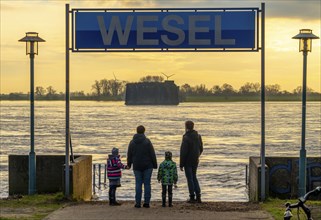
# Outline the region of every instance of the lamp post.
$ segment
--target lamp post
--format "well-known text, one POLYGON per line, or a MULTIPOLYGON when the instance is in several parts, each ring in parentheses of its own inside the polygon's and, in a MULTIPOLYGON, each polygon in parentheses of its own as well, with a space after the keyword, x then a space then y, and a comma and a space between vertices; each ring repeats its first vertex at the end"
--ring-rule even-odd
POLYGON ((313 34, 312 35, 312 30, 308 29, 301 29, 299 34, 298 34, 292 38, 294 39, 298 39, 300 40, 299 45, 299 52, 303 51, 303 82, 301 91, 302 93, 302 119, 301 142, 300 156, 299 163, 299 196, 304 196, 306 192, 306 158, 305 139, 306 117, 306 89, 307 67, 307 58, 308 52, 312 52, 312 39, 319 39, 319 37, 313 34))
POLYGON ((45 40, 44 40, 38 36, 38 33, 34 32, 27 32, 25 37, 19 40, 21 42, 26 42, 26 55, 30 55, 30 141, 31 147, 30 145, 29 162, 29 176, 28 195, 32 195, 36 193, 36 157, 34 149, 34 60, 35 54, 38 55, 38 42, 45 42, 45 40))

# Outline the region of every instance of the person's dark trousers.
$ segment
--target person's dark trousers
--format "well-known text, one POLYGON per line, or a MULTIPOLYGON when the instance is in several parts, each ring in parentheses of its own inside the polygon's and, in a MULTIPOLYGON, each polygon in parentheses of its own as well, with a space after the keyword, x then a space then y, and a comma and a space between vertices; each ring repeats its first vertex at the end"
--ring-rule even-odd
POLYGON ((116 192, 117 186, 115 185, 113 185, 109 187, 109 203, 110 205, 114 205, 116 201, 116 192))
POLYGON ((151 179, 153 168, 151 168, 143 171, 135 170, 134 169, 135 181, 135 198, 136 204, 140 206, 141 205, 142 191, 142 186, 144 183, 144 204, 148 204, 149 205, 151 197, 151 179))
POLYGON ((195 200, 195 195, 196 193, 196 197, 200 199, 201 191, 198 180, 196 174, 197 176, 197 166, 186 166, 184 167, 185 171, 185 175, 187 180, 190 197, 190 200, 195 200))
POLYGON ((168 190, 168 197, 169 207, 172 207, 172 200, 173 196, 172 191, 173 185, 162 185, 162 206, 165 207, 166 207, 166 195, 168 190))
POLYGON ((168 185, 168 195, 169 207, 172 207, 172 203, 173 193, 172 194, 173 185, 168 185))
POLYGON ((166 199, 167 189, 167 185, 162 185, 162 207, 166 207, 166 199))

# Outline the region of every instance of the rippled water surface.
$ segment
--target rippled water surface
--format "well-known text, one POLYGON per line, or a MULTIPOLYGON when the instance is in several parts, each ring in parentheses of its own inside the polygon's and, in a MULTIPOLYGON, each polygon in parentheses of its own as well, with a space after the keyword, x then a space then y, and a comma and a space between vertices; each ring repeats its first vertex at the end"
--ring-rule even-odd
MULTIPOLYGON (((203 136, 204 148, 198 172, 202 193, 203 200, 224 201, 244 201, 248 199, 245 181, 245 167, 248 163, 250 156, 260 156, 260 102, 214 103, 183 103, 177 106, 125 106, 123 102, 72 101, 71 106, 71 131, 74 154, 92 154, 94 163, 104 163, 107 155, 113 147, 118 147, 125 163, 128 144, 134 134, 137 125, 142 124, 146 127, 146 135, 152 140, 159 164, 164 158, 164 152, 168 150, 172 151, 174 161, 179 162, 179 152, 182 135, 184 131, 184 121, 192 119, 195 123, 195 128, 203 136)), ((267 102, 266 107, 266 156, 298 156, 301 142, 301 102, 267 102)), ((28 155, 30 146, 29 115, 29 101, 1 101, 1 158, 0 165, 1 169, 0 184, 1 197, 7 196, 8 190, 8 154, 19 154, 28 155)), ((36 101, 35 106, 35 150, 37 155, 46 154, 64 154, 65 148, 65 105, 63 101, 36 101)), ((308 156, 321 156, 321 102, 308 102, 307 108, 306 148, 308 156)), ((117 190, 117 196, 122 199, 134 199, 134 178, 132 170, 123 170, 122 187, 117 190)), ((178 187, 174 192, 175 200, 185 200, 188 196, 185 176, 179 170, 179 180, 178 187)), ((157 200, 161 198, 161 188, 156 179, 157 170, 154 170, 152 181, 152 199, 157 200)), ((96 192, 100 199, 107 199, 107 192, 102 185, 102 190, 96 192)))

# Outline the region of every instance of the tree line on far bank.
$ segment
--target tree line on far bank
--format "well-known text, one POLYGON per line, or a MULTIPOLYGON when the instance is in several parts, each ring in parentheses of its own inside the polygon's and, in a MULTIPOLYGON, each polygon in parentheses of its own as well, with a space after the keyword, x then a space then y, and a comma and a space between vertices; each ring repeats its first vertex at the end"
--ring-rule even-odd
MULTIPOLYGON (((232 85, 225 83, 222 85, 215 85, 210 88, 208 88, 203 84, 192 86, 186 83, 179 87, 179 96, 181 101, 198 101, 196 100, 204 101, 208 100, 209 101, 217 99, 220 100, 230 100, 236 97, 237 100, 259 100, 260 98, 261 88, 259 83, 253 83, 247 82, 237 90, 232 85)), ((78 91, 70 92, 70 96, 71 100, 112 100, 110 101, 124 100, 127 81, 121 81, 116 79, 109 80, 105 79, 95 80, 91 87, 91 92, 86 94, 84 91, 78 91)), ((281 86, 277 84, 265 85, 266 97, 274 97, 274 101, 276 96, 284 99, 295 100, 299 100, 302 92, 301 85, 291 91, 281 90, 281 86)), ((35 99, 40 100, 64 100, 65 96, 64 92, 57 92, 51 85, 46 88, 38 85, 35 89, 35 99)), ((28 100, 30 95, 19 92, 17 93, 1 94, 1 100, 28 100)), ((154 76, 148 75, 140 79, 139 82, 163 82, 164 78, 161 76, 154 76)), ((309 88, 307 88, 308 97, 313 97, 312 100, 321 100, 321 93, 316 92, 309 88)))

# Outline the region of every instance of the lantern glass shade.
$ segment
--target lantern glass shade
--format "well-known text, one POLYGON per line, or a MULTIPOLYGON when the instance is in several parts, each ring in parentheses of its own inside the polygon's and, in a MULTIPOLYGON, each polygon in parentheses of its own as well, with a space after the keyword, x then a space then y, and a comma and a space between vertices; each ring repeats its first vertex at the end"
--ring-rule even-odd
POLYGON ((44 42, 46 41, 39 37, 37 32, 27 32, 25 37, 19 40, 21 42, 26 42, 26 54, 34 54, 38 55, 38 42, 44 42))
POLYGON ((28 41, 26 43, 26 55, 33 54, 39 55, 38 54, 38 42, 28 41))
POLYGON ((300 33, 293 37, 293 39, 299 39, 299 51, 307 52, 311 52, 312 50, 312 40, 315 39, 319 39, 319 37, 313 34, 311 29, 302 29, 301 28, 300 33))
POLYGON ((312 50, 312 39, 301 38, 300 41, 299 46, 299 50, 300 52, 304 51, 311 52, 312 50), (305 45, 306 43, 306 47, 305 49, 305 45))

